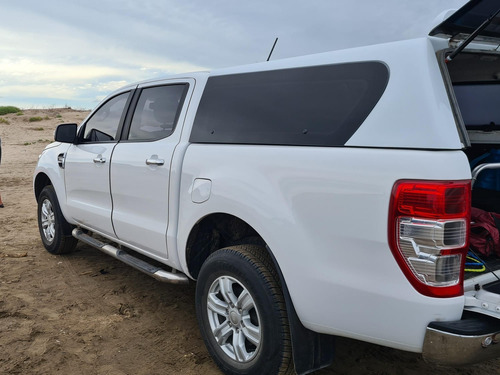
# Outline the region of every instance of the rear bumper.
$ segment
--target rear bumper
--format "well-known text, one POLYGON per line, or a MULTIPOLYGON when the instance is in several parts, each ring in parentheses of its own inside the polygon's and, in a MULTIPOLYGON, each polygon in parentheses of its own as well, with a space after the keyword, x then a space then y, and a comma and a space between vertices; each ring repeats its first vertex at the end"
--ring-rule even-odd
POLYGON ((426 361, 442 365, 455 366, 475 363, 495 358, 500 358, 500 320, 479 314, 467 313, 461 320, 450 322, 431 322, 427 328, 423 348, 423 356, 426 361))

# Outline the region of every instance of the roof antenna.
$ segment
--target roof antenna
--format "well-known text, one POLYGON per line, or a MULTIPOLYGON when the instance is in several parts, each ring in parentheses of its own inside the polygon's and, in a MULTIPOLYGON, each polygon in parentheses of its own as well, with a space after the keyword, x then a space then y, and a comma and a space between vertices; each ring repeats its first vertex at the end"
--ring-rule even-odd
POLYGON ((266 61, 269 61, 276 45, 278 40, 278 37, 276 37, 276 38, 270 52, 268 57, 266 61))

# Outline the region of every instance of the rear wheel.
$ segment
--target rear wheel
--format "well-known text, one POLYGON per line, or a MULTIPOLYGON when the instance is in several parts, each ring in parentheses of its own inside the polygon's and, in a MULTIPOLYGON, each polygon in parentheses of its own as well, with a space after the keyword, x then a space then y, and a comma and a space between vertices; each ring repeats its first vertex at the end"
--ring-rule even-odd
POLYGON ((60 254, 72 252, 77 244, 77 239, 71 236, 71 225, 67 222, 62 214, 53 186, 49 185, 43 189, 38 198, 38 223, 40 235, 44 246, 49 253, 54 254, 60 254))
POLYGON ((293 372, 290 337, 285 305, 278 278, 270 260, 264 250, 258 246, 242 245, 215 251, 203 265, 197 282, 196 299, 196 308, 199 325, 207 348, 217 364, 225 374, 288 374, 293 372))

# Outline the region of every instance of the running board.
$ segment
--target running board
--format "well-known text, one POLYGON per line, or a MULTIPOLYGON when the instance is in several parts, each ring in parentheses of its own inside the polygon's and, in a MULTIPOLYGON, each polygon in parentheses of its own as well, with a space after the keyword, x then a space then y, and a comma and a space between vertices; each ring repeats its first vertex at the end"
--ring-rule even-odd
POLYGON ((189 280, 187 276, 181 272, 177 272, 173 269, 169 272, 162 269, 133 256, 125 251, 100 241, 86 234, 80 228, 75 228, 72 232, 73 237, 89 245, 94 247, 136 269, 149 275, 162 282, 177 284, 188 284, 189 280))

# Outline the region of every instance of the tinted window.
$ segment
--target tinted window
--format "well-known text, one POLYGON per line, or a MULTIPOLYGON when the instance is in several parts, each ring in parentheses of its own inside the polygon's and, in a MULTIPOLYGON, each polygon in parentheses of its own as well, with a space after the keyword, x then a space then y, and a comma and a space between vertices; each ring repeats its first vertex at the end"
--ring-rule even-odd
POLYGON ((465 85, 455 85, 454 89, 457 100, 464 123, 470 128, 485 126, 500 126, 500 85, 496 84, 467 84, 465 85))
POLYGON ((109 142, 114 141, 117 137, 118 130, 123 113, 129 94, 128 92, 111 99, 98 109, 86 123, 82 141, 95 142, 109 142))
POLYGON ((187 85, 170 85, 168 86, 162 86, 143 89, 141 93, 133 116, 128 139, 131 140, 155 140, 169 136, 175 128, 178 116, 182 107, 183 98, 187 89, 187 85))
POLYGON ((389 74, 385 64, 378 62, 363 62, 357 63, 321 66, 209 77, 195 120, 191 137, 191 142, 292 145, 340 146, 344 144, 360 126, 376 104, 386 87, 389 74))

